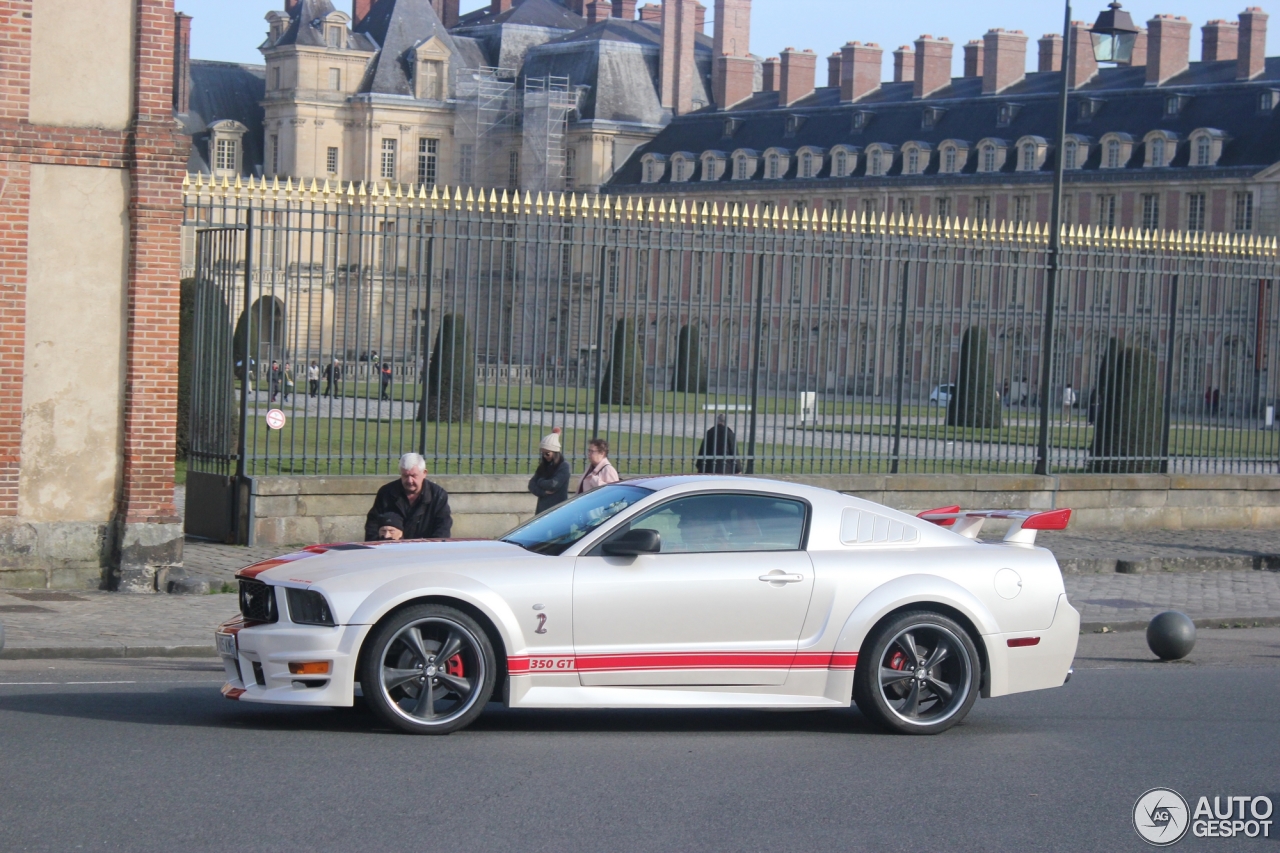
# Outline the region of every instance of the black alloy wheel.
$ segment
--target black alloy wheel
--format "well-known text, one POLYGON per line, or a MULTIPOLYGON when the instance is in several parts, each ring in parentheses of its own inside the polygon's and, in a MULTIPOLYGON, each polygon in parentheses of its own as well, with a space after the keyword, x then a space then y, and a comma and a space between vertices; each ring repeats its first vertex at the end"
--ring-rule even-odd
POLYGON ((855 670, 854 699, 860 711, 875 724, 889 731, 908 734, 938 734, 962 721, 977 699, 981 676, 980 658, 969 634, 952 619, 932 611, 912 611, 898 615, 873 633, 864 645, 855 670))
POLYGON ((386 722, 404 732, 416 734, 447 734, 469 725, 481 713, 492 695, 497 669, 493 647, 482 628, 467 614, 444 605, 422 604, 403 609, 375 628, 362 651, 362 692, 370 707, 386 722))

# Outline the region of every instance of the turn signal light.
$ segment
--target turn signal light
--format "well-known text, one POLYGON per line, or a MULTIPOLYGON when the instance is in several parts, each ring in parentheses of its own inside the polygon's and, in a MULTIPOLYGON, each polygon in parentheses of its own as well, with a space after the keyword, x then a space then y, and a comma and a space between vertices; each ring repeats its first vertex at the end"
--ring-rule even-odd
POLYGON ((319 662, 290 662, 289 669, 290 673, 296 675, 322 675, 329 674, 330 670, 330 662, 324 661, 319 662))

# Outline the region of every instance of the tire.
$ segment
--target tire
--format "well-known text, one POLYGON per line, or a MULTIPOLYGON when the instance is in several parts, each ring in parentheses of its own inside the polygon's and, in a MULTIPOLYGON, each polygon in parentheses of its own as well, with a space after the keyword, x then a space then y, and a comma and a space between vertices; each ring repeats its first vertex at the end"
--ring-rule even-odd
POLYGON ((482 713, 493 692, 497 669, 493 647, 483 629, 469 615, 448 606, 424 603, 399 610, 374 629, 361 654, 362 694, 370 709, 392 727, 410 734, 448 734, 466 727, 482 713))
POLYGON ((918 610, 901 613, 875 630, 863 645, 855 671, 854 699, 861 713, 880 728, 894 733, 924 735, 940 733, 963 721, 977 699, 981 681, 981 663, 976 647, 965 629, 952 619, 935 612, 918 610))

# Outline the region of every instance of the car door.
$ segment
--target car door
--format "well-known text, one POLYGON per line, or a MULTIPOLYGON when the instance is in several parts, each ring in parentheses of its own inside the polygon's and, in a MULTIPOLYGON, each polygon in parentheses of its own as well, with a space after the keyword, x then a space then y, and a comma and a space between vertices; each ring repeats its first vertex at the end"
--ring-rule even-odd
POLYGON ((599 545, 576 560, 573 585, 574 643, 578 669, 583 685, 670 685, 783 684, 796 649, 813 587, 813 568, 804 547, 810 507, 805 502, 787 497, 755 493, 703 493, 675 498, 643 513, 614 534, 640 528, 656 529, 662 538, 661 552, 631 557, 604 556, 599 545))

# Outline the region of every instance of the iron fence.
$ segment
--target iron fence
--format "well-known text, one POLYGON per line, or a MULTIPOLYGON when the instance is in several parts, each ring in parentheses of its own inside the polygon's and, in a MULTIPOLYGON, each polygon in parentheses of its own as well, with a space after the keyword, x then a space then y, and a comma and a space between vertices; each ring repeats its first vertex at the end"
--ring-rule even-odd
MULTIPOLYGON (((780 209, 579 195, 522 196, 448 189, 252 182, 242 187, 195 178, 187 191, 186 225, 198 233, 196 370, 191 470, 215 471, 233 434, 245 474, 390 472, 401 452, 421 451, 435 473, 520 473, 532 470, 541 436, 560 426, 566 453, 580 469, 590 438, 605 437, 619 471, 640 474, 726 468, 765 474, 889 472, 1029 472, 1035 463, 1043 335, 1047 235, 1041 225, 890 218, 831 209, 780 209), (701 445, 719 417, 733 434, 735 447, 701 445), (273 407, 287 415, 283 429, 268 429, 264 416, 273 407)), ((1275 239, 1241 235, 1114 231, 1072 226, 1065 230, 1053 345, 1049 468, 1054 471, 1275 472, 1280 451, 1273 420, 1277 389, 1277 260, 1275 239)))

